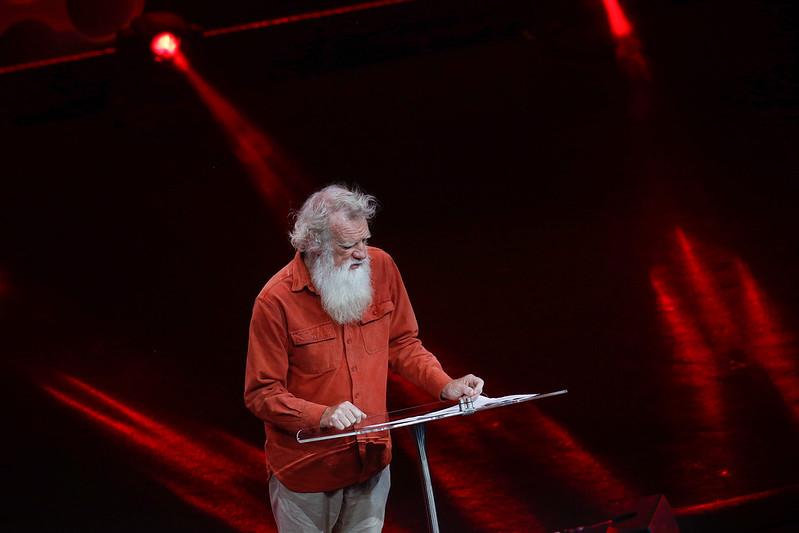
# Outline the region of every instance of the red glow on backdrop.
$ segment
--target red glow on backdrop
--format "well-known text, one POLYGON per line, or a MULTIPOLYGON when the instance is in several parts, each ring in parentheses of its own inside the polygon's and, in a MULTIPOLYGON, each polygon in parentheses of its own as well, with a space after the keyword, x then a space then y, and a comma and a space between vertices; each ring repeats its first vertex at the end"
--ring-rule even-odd
MULTIPOLYGON (((486 440, 475 438, 475 432, 470 425, 477 417, 470 417, 470 421, 455 420, 429 425, 427 450, 435 494, 442 494, 450 500, 476 530, 493 531, 526 531, 533 532, 546 531, 540 521, 530 512, 528 504, 517 497, 514 492, 513 479, 503 478, 498 470, 491 470, 492 450, 486 444, 486 440), (439 432, 443 433, 443 438, 436 438, 439 432)), ((430 402, 430 397, 398 377, 391 375, 392 387, 396 387, 402 391, 403 396, 419 404, 430 402)), ((394 441, 406 455, 416 462, 418 456, 413 438, 406 432, 395 432, 393 434, 394 441)))
MULTIPOLYGON (((475 530, 483 531, 514 531, 541 532, 547 531, 540 521, 530 511, 527 503, 514 495, 513 480, 499 476, 496 471, 480 469, 485 460, 476 460, 491 451, 474 438, 474 434, 462 427, 457 428, 457 422, 446 424, 445 435, 458 441, 451 446, 428 443, 427 450, 435 494, 446 496, 475 530), (450 453, 453 448, 457 448, 457 454, 450 453)), ((395 432, 394 441, 406 455, 417 461, 416 444, 408 433, 395 432)))
POLYGON ((725 489, 735 476, 732 467, 745 459, 732 456, 735 442, 731 440, 737 429, 732 422, 740 408, 730 399, 730 373, 744 371, 751 362, 766 371, 772 386, 792 413, 794 422, 799 421, 799 376, 796 365, 796 352, 792 339, 780 325, 775 313, 766 302, 766 297, 741 259, 727 252, 699 244, 680 229, 675 228, 674 263, 653 268, 650 275, 660 315, 674 344, 675 368, 679 382, 689 384, 693 391, 693 405, 686 406, 685 413, 697 413, 705 431, 701 445, 705 451, 704 458, 698 459, 721 484, 719 490, 725 489))
POLYGON ((267 532, 274 531, 263 500, 257 490, 265 483, 262 451, 235 438, 215 430, 205 429, 201 432, 209 442, 202 443, 190 438, 187 434, 160 422, 80 380, 60 373, 51 383, 41 385, 42 389, 63 404, 82 414, 105 430, 122 437, 126 443, 153 459, 154 467, 150 474, 186 503, 224 522, 236 530, 246 532, 267 532))
MULTIPOLYGON (((468 423, 476 426, 482 434, 488 435, 508 454, 536 463, 538 468, 547 473, 570 492, 590 503, 597 504, 613 499, 621 499, 634 496, 635 492, 613 472, 612 468, 597 457, 567 427, 544 412, 535 401, 511 408, 495 410, 491 414, 471 419, 468 423), (531 431, 519 431, 518 428, 529 428, 531 431)), ((434 350, 447 369, 455 371, 462 362, 438 348, 434 350)), ((418 403, 422 403, 426 399, 403 381, 396 378, 392 381, 402 388, 406 396, 413 397, 415 392, 418 403)), ((569 401, 566 396, 552 401, 569 401)))
MULTIPOLYGON (((519 426, 526 424, 536 428, 536 436, 542 439, 542 453, 552 474, 565 482, 571 491, 581 495, 585 499, 597 505, 607 501, 624 499, 634 497, 636 493, 612 473, 611 469, 590 453, 566 427, 541 411, 538 407, 532 406, 530 412, 517 415, 519 426)), ((529 439, 525 439, 518 432, 508 431, 501 435, 502 441, 514 443, 512 448, 521 451, 526 445, 529 449, 529 439)))
MULTIPOLYGON (((530 510, 530 504, 515 497, 515 488, 519 481, 515 472, 506 473, 497 469, 494 461, 495 447, 518 459, 515 465, 527 461, 535 462, 551 477, 560 481, 569 491, 598 506, 607 501, 632 497, 634 493, 613 475, 611 471, 581 445, 567 429, 533 405, 514 406, 511 411, 497 411, 462 419, 455 419, 432 425, 427 449, 436 490, 443 490, 469 521, 484 531, 544 531, 542 523, 530 510), (528 427, 532 431, 519 431, 528 427), (479 434, 486 438, 475 438, 479 434)), ((392 386, 402 391, 402 395, 420 404, 430 400, 427 396, 398 377, 391 375, 392 386)), ((416 458, 416 450, 411 438, 406 433, 394 432, 395 440, 410 457, 416 458)))
POLYGON ((737 329, 733 323, 728 307, 723 300, 717 285, 720 272, 712 273, 698 257, 695 251, 695 245, 691 242, 682 229, 678 228, 675 231, 677 241, 681 252, 684 266, 702 311, 701 315, 704 323, 722 349, 727 349, 738 341, 737 329))
POLYGON ((622 8, 617 0, 603 0, 603 3, 611 30, 612 34, 617 38, 629 36, 632 32, 632 26, 622 8))
POLYGON ((684 264, 694 292, 698 298, 703 319, 716 341, 716 345, 721 351, 738 350, 766 371, 771 381, 796 420, 799 420, 799 370, 796 363, 796 350, 792 339, 780 324, 775 312, 769 308, 765 295, 758 286, 749 269, 741 259, 730 254, 717 253, 715 270, 709 269, 698 257, 695 246, 681 229, 677 228, 676 233, 684 264), (731 302, 743 301, 743 313, 734 313, 731 302), (722 292, 719 287, 722 279, 726 280, 725 288, 726 298, 722 298, 722 292))
POLYGON ((621 6, 617 0, 603 0, 602 2, 607 18, 611 33, 616 41, 616 54, 619 64, 631 79, 647 81, 650 77, 649 68, 642 51, 640 42, 636 36, 632 25, 621 6))
POLYGON ((288 162, 278 151, 273 141, 241 114, 231 102, 194 70, 183 53, 177 51, 173 62, 184 75, 226 134, 238 159, 246 169, 252 181, 280 225, 284 224, 289 210, 294 204, 296 199, 292 190, 303 193, 307 192, 307 185, 298 173, 292 170, 288 162))
POLYGON ((178 52, 180 43, 180 39, 175 35, 169 32, 162 32, 153 37, 151 44, 151 50, 156 57, 157 60, 172 60, 178 52))
POLYGON ((775 314, 767 303, 765 295, 758 286, 747 266, 740 259, 735 265, 743 289, 745 310, 749 325, 747 332, 747 342, 749 350, 760 365, 767 373, 793 415, 795 422, 799 422, 799 365, 797 365, 797 352, 792 338, 785 331, 775 314))
MULTIPOLYGON (((724 383, 728 372, 730 352, 737 346, 738 338, 727 300, 731 300, 729 292, 722 295, 718 281, 723 277, 725 261, 720 261, 718 253, 712 254, 689 238, 681 228, 675 228, 675 246, 673 250, 673 261, 669 264, 654 268, 650 272, 650 281, 656 297, 658 311, 664 323, 667 334, 672 340, 674 363, 672 367, 676 383, 688 386, 690 394, 685 397, 679 426, 692 428, 699 441, 688 449, 702 448, 705 453, 692 459, 686 465, 692 464, 707 476, 716 480, 718 484, 708 496, 718 496, 720 492, 728 489, 731 468, 739 459, 733 451, 735 446, 730 437, 733 427, 731 409, 725 400, 724 383), (711 269, 705 257, 700 257, 700 252, 714 260, 711 269)), ((688 482, 699 473, 690 470, 682 473, 688 482)))
POLYGON ((675 359, 673 369, 677 382, 690 386, 695 395, 692 408, 700 417, 704 424, 714 428, 722 418, 723 412, 718 367, 713 353, 707 345, 693 320, 682 302, 678 300, 661 275, 654 271, 650 273, 650 280, 657 299, 658 309, 665 321, 670 335, 674 341, 674 353, 675 359))

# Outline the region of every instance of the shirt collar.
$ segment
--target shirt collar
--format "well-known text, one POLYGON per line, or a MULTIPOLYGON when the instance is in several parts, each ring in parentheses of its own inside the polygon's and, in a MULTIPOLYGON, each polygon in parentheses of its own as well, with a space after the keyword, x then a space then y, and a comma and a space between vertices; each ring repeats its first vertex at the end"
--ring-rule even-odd
POLYGON ((300 252, 296 252, 291 264, 292 266, 292 285, 291 290, 294 292, 298 292, 302 290, 306 287, 312 292, 316 294, 318 293, 311 280, 310 273, 300 252))

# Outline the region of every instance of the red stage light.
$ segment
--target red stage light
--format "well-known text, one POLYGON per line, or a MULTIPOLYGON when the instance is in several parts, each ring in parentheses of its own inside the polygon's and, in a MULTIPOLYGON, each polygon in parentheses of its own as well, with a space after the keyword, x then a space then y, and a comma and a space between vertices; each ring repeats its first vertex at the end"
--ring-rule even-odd
POLYGON ((632 26, 626 16, 618 1, 619 0, 603 0, 603 4, 607 15, 611 30, 614 36, 618 38, 629 36, 632 32, 632 26))
POLYGON ((625 13, 618 0, 602 0, 611 33, 616 43, 616 52, 620 65, 633 80, 648 81, 650 77, 647 62, 642 52, 640 43, 635 34, 633 26, 625 13))
POLYGON ((155 55, 157 60, 172 60, 179 50, 180 40, 177 36, 169 32, 161 32, 154 37, 151 42, 151 50, 155 55))

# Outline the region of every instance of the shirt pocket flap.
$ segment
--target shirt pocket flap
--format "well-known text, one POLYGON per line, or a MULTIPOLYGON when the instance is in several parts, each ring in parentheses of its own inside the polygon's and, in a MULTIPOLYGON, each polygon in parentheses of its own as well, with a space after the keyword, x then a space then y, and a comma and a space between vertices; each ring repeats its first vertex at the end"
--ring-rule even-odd
POLYGON ((332 339, 336 338, 336 332, 332 323, 325 323, 323 324, 290 332, 291 339, 295 346, 305 345, 332 339))
POLYGON ((363 324, 368 324, 383 317, 393 311, 395 307, 393 301, 387 300, 373 305, 365 312, 361 322, 363 324))

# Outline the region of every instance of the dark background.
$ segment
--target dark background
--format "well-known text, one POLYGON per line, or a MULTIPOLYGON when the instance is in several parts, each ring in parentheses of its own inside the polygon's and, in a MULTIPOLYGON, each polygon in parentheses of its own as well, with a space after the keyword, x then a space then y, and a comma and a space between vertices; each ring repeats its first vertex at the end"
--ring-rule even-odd
MULTIPOLYGON (((553 530, 602 521, 643 495, 665 494, 685 529, 763 531, 795 526, 796 484, 799 480, 796 332, 799 304, 797 230, 797 9, 792 2, 624 2, 650 75, 630 71, 616 49, 601 2, 456 2, 430 1, 198 40, 185 52, 198 72, 271 139, 313 189, 334 181, 358 185, 382 201, 371 243, 392 253, 403 274, 426 342, 453 376, 470 371, 485 377, 489 396, 569 388, 569 395, 516 407, 479 423, 443 422, 429 436, 442 530, 553 530), (664 277, 700 323, 707 295, 690 283, 675 231, 687 234, 728 307, 725 314, 737 332, 701 329, 721 370, 698 386, 676 378, 681 345, 653 288, 652 275, 664 277), (736 259, 750 270, 780 331, 777 347, 783 371, 777 382, 751 346, 731 339, 758 328, 740 311, 741 283, 732 275, 736 259), (698 414, 711 399, 709 389, 721 391, 725 416, 709 421, 698 414), (690 506, 745 496, 756 502, 694 512, 690 506)), ((7 492, 2 521, 8 531, 226 531, 254 507, 208 510, 169 487, 173 475, 210 502, 229 482, 266 504, 259 462, 231 452, 208 436, 218 430, 259 448, 263 430, 241 398, 250 306, 263 283, 292 257, 286 236, 289 210, 300 206, 303 189, 284 176, 296 196, 278 212, 260 197, 217 122, 183 76, 170 66, 120 54, 1 75, 3 145, 0 197, 0 337, 2 341, 3 468, 7 492), (174 465, 175 441, 149 448, 48 393, 44 386, 66 391, 63 374, 74 376, 254 473, 250 482, 220 474, 196 477, 174 465)), ((331 2, 256 5, 150 1, 146 10, 171 10, 206 29, 335 5, 331 2)), ((409 438, 399 431, 386 530, 421 530, 425 518, 409 438)), ((425 402, 394 382, 390 402, 395 406, 425 402)), ((272 524, 267 511, 252 520, 272 524)), ((701 367, 688 366, 689 374, 706 375, 701 367)))

